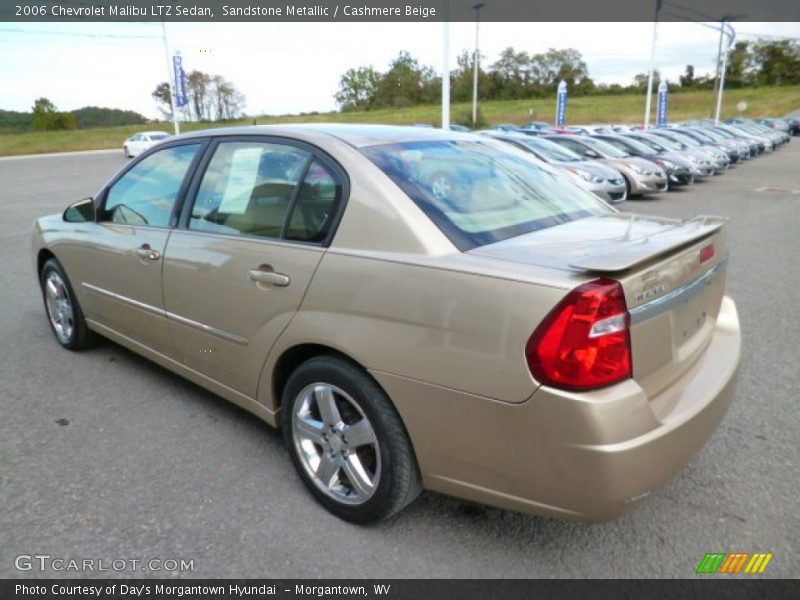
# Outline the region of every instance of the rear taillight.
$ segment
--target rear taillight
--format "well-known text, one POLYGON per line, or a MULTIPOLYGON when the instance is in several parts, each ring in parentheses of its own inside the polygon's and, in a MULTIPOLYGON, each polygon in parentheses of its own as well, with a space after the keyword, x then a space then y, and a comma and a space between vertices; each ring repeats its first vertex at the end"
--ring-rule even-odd
POLYGON ((629 331, 630 319, 622 287, 619 282, 607 279, 598 279, 582 285, 571 291, 547 316, 535 330, 526 345, 526 357, 531 373, 540 383, 567 390, 582 391, 604 387, 631 377, 632 371, 631 348, 629 331))
POLYGON ((702 264, 712 259, 715 255, 715 248, 713 244, 704 247, 700 250, 699 257, 699 263, 702 264))

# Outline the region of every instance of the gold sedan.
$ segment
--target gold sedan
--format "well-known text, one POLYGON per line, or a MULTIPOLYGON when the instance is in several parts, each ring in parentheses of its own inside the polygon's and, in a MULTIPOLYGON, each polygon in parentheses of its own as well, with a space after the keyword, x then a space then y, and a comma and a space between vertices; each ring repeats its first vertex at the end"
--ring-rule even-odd
POLYGON ((724 416, 732 396, 742 348, 736 307, 724 294, 727 254, 724 220, 705 216, 683 222, 622 214, 551 167, 502 143, 472 134, 385 126, 310 125, 238 128, 196 132, 168 140, 126 165, 100 192, 34 224, 33 254, 48 317, 58 343, 69 350, 83 349, 99 335, 119 343, 282 428, 291 458, 308 489, 332 514, 362 524, 389 517, 414 500, 423 488, 506 508, 569 519, 594 520, 617 517, 667 481, 699 451, 724 416))

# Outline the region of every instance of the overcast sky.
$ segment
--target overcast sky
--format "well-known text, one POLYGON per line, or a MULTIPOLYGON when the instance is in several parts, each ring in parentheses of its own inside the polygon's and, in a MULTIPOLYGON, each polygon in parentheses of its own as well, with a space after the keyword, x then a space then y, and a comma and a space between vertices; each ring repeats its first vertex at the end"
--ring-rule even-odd
MULTIPOLYGON (((250 114, 281 114, 335 109, 334 96, 340 75, 349 68, 370 64, 382 71, 401 49, 439 71, 442 63, 442 23, 377 23, 355 24, 333 23, 168 23, 167 28, 170 46, 183 54, 185 71, 197 69, 229 78, 246 95, 246 111, 250 114)), ((159 23, 49 23, 33 24, 1 23, 0 28, 0 109, 29 111, 35 97, 47 96, 62 111, 93 105, 131 109, 150 117, 159 116, 150 92, 168 76, 159 23)), ((648 70, 652 23, 481 23, 480 48, 490 64, 507 45, 531 53, 571 47, 581 52, 595 82, 629 84, 636 73, 648 70)), ((668 79, 676 80, 687 64, 693 64, 697 74, 714 71, 719 33, 696 23, 660 23, 655 64, 668 79)), ((751 34, 800 37, 800 23, 736 23, 739 39, 755 39, 751 34)), ((475 27, 473 23, 450 24, 452 68, 457 54, 474 46, 475 27)))

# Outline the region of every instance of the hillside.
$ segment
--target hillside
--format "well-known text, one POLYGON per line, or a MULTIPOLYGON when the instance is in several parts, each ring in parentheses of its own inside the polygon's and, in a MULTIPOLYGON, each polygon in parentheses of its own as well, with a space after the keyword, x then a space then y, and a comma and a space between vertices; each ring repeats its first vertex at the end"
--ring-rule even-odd
MULTIPOLYGON (((157 129, 172 131, 172 123, 151 123, 146 125, 49 132, 40 132, 0 135, 0 156, 84 150, 121 148, 123 141, 137 131, 157 129)), ((800 86, 749 88, 725 91, 723 118, 741 115, 749 117, 782 116, 800 108, 800 86), (737 104, 744 100, 749 107, 743 114, 737 110, 737 104)), ((424 105, 407 108, 358 112, 271 116, 257 117, 257 124, 300 122, 339 122, 405 124, 426 123, 437 125, 440 119, 440 105, 424 105)), ((619 122, 642 122, 645 102, 644 96, 631 94, 581 97, 569 98, 568 123, 619 122)), ((489 124, 508 123, 521 124, 529 120, 529 109, 534 109, 534 119, 553 122, 555 108, 555 98, 507 101, 488 101, 480 103, 480 111, 489 124)), ((711 90, 670 94, 669 120, 710 117, 712 114, 716 98, 711 90)), ((219 126, 253 124, 252 118, 223 123, 182 123, 182 130, 187 131, 219 126)), ((472 111, 468 103, 451 105, 451 118, 453 123, 466 120, 472 111)), ((655 101, 652 114, 655 119, 655 101)))

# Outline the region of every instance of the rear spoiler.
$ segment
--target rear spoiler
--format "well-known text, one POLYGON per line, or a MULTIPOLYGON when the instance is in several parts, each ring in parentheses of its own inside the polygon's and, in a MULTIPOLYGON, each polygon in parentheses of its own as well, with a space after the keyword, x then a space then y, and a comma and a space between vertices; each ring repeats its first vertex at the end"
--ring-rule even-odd
MULTIPOLYGON (((589 254, 578 257, 569 263, 571 267, 587 271, 610 273, 624 271, 659 256, 708 236, 722 228, 728 219, 724 217, 701 215, 677 223, 672 227, 650 234, 622 240, 612 251, 589 254)), ((638 216, 617 214, 616 217, 630 217, 632 227, 638 216)))

